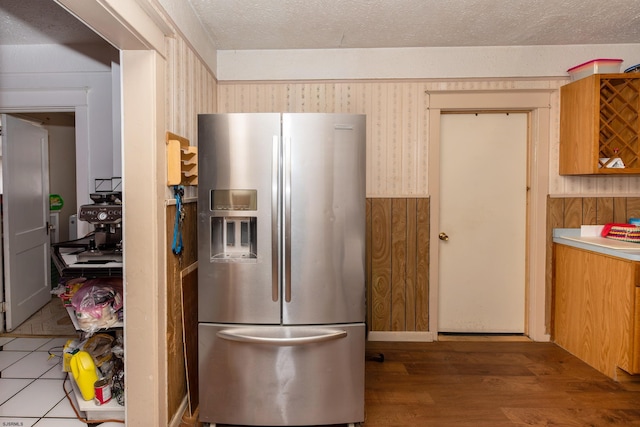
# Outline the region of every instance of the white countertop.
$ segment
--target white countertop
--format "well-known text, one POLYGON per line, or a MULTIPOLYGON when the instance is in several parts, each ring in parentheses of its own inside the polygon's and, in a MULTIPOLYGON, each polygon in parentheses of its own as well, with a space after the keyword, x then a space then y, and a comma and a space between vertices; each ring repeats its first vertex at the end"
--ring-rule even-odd
POLYGON ((553 242, 604 254, 621 258, 633 261, 640 261, 640 243, 635 243, 622 241, 595 236, 581 236, 581 230, 578 228, 568 228, 566 229, 554 229, 553 234, 553 242))
POLYGON ((63 260, 68 267, 73 268, 95 269, 102 268, 122 268, 123 264, 122 262, 89 263, 79 262, 77 254, 83 251, 80 251, 76 248, 60 248, 59 252, 63 260))

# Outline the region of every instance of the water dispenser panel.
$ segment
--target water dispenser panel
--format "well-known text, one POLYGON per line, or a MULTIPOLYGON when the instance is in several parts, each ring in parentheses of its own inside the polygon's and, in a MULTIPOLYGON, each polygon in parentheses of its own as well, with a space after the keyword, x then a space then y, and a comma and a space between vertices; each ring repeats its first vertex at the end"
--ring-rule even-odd
POLYGON ((235 189, 230 189, 228 190, 211 190, 211 195, 210 199, 211 203, 211 210, 257 210, 257 190, 235 189))
POLYGON ((212 261, 244 261, 257 258, 257 217, 215 216, 211 218, 211 257, 212 261))

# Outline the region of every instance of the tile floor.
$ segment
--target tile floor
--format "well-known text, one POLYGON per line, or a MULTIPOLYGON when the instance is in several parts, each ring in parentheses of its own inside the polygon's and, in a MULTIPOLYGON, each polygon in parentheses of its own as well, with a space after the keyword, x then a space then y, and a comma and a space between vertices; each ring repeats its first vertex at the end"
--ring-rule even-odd
MULTIPOLYGON (((68 338, 20 338, 0 337, 0 426, 25 427, 88 427, 85 423, 78 420, 64 391, 63 384, 66 374, 62 370, 61 357, 49 357, 49 351, 59 356, 68 338)), ((123 423, 102 423, 99 427, 123 427, 123 423)), ((68 380, 65 386, 67 390, 71 390, 71 384, 68 380)))

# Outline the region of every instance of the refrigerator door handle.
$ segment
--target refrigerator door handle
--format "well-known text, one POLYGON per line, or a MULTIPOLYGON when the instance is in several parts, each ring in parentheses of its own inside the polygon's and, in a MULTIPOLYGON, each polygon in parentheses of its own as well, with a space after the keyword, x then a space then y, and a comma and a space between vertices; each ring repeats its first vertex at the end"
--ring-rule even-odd
POLYGON ((277 302, 279 298, 279 288, 278 281, 279 263, 278 228, 278 197, 280 184, 279 181, 279 135, 273 135, 272 172, 272 210, 271 214, 272 246, 272 301, 277 302))
POLYGON ((264 333, 260 334, 260 329, 243 328, 241 329, 234 329, 222 330, 216 333, 219 338, 231 341, 254 344, 264 344, 278 346, 293 346, 304 345, 329 341, 347 337, 347 330, 326 330, 310 329, 303 331, 299 336, 289 337, 275 335, 266 337, 264 333))
POLYGON ((284 215, 284 274, 284 299, 287 303, 291 302, 291 216, 291 138, 283 138, 284 166, 284 175, 284 215))

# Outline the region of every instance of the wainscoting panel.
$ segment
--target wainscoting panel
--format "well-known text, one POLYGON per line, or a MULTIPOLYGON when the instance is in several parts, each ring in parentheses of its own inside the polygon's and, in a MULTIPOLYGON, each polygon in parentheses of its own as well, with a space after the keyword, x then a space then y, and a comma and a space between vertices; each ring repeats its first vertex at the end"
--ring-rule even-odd
MULTIPOLYGON (((192 272, 188 279, 197 283, 197 277, 193 277, 193 267, 197 261, 197 207, 196 203, 184 203, 185 215, 183 223, 183 241, 184 249, 181 255, 174 255, 170 243, 167 248, 167 321, 166 328, 168 398, 168 406, 170 417, 175 414, 187 392, 187 373, 185 367, 185 348, 186 344, 183 338, 183 329, 182 276, 192 272)), ((166 231, 168 238, 168 242, 172 242, 176 209, 176 205, 168 205, 166 211, 166 231)), ((197 306, 184 308, 189 312, 197 312, 197 306)), ((197 329, 185 332, 192 336, 197 336, 197 329)), ((194 366, 191 375, 198 369, 194 366)))
POLYGON ((367 202, 367 319, 370 331, 428 331, 429 284, 428 279, 429 217, 429 198, 369 198, 367 202))

